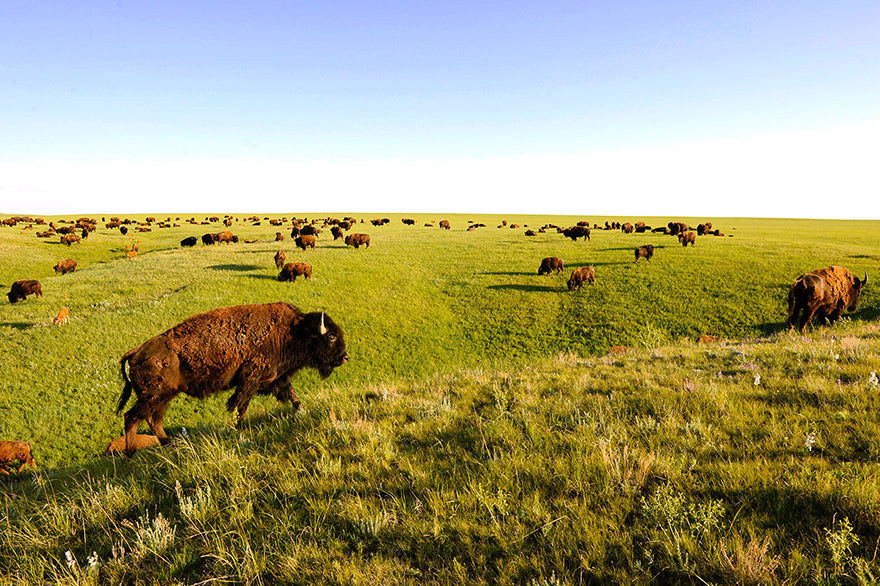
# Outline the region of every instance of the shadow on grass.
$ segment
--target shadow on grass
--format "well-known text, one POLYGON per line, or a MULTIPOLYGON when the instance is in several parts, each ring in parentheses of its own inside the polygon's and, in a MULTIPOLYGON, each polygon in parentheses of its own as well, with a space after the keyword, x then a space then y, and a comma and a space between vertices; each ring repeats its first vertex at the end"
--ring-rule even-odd
POLYGON ((5 322, 0 324, 0 328, 8 327, 20 330, 28 329, 34 325, 33 323, 19 322, 5 322))
POLYGON ((251 275, 246 275, 246 277, 255 279, 270 280, 277 281, 277 275, 254 274, 249 274, 251 275))
POLYGON ((242 272, 254 270, 261 270, 266 267, 256 265, 238 264, 221 264, 219 265, 213 265, 206 268, 219 271, 221 270, 230 271, 238 271, 242 272))
POLYGON ((487 287, 488 289, 503 290, 512 290, 530 292, 552 292, 565 290, 563 286, 554 286, 544 285, 540 286, 536 285, 508 284, 503 284, 501 285, 492 285, 487 287))

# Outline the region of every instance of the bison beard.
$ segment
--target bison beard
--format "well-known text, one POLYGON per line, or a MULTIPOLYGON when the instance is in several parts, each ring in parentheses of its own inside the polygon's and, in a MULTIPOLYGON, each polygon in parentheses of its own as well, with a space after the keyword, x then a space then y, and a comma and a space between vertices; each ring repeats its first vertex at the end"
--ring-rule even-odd
POLYGON ((145 420, 163 444, 168 440, 162 422, 169 402, 181 392, 199 399, 235 386, 236 390, 227 400, 227 410, 238 410, 238 423, 242 421, 254 394, 273 395, 281 402, 292 401, 297 408, 299 401, 289 381, 291 376, 305 367, 315 368, 324 379, 348 360, 342 330, 323 311, 304 314, 292 304, 278 303, 224 307, 191 317, 176 326, 130 350, 120 360, 122 376, 125 383, 117 408, 117 414, 122 411, 134 390, 138 401, 125 414, 126 452, 134 453, 136 428, 145 420), (129 363, 129 374, 124 368, 129 363))

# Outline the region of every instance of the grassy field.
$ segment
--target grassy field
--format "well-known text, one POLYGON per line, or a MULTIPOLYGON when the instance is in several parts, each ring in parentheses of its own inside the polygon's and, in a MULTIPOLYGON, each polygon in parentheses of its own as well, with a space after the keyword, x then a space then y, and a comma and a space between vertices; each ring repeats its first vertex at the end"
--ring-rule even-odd
POLYGON ((10 583, 191 583, 217 579, 229 583, 450 583, 572 584, 585 583, 871 583, 879 579, 880 501, 876 325, 880 303, 869 283, 859 311, 833 328, 815 327, 806 338, 786 333, 786 291, 802 272, 838 263, 876 279, 880 262, 880 223, 710 218, 725 237, 705 236, 686 249, 670 236, 595 230, 590 241, 571 242, 553 230, 527 238, 523 226, 570 225, 580 219, 699 223, 702 218, 416 216, 411 228, 391 214, 389 226, 360 225, 352 230, 371 234, 370 249, 349 249, 324 231, 315 250, 298 251, 290 240, 273 242, 276 227, 237 222, 230 228, 241 238, 259 242, 181 249, 179 240, 223 227, 186 225, 127 236, 103 227, 71 248, 18 228, 0 228, 0 285, 28 277, 42 281, 44 297, 0 306, 0 438, 31 441, 40 471, 6 481, 5 541, 0 550, 0 571, 10 583), (220 306, 286 300, 307 311, 325 310, 344 330, 351 361, 325 380, 305 371, 292 381, 304 405, 296 414, 267 397, 254 400, 245 429, 234 429, 223 395, 203 401, 175 398, 165 421, 176 445, 122 460, 100 455, 109 440, 121 434, 122 419, 113 412, 122 387, 118 361, 125 351, 193 314, 220 306), (565 277, 536 275, 544 256, 563 257, 568 268, 595 266, 597 285, 569 293, 565 277), (313 265, 313 280, 278 283, 272 257, 277 249, 313 265), (653 262, 633 263, 633 248, 649 242, 657 247, 653 262), (79 261, 77 272, 57 277, 51 267, 64 257, 79 261), (70 308, 71 322, 62 328, 50 325, 60 307, 70 308), (139 258, 127 260, 124 246, 138 239, 139 258), (694 342, 705 333, 724 340, 704 347, 694 342), (448 218, 452 231, 423 225, 448 218), (622 354, 608 354, 613 345, 630 348, 622 354), (488 226, 466 231, 471 220, 488 226))

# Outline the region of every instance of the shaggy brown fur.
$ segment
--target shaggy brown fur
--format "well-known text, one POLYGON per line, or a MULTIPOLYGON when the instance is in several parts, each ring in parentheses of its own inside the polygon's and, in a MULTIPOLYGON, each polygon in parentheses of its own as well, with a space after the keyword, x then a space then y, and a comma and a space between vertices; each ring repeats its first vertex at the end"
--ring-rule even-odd
POLYGON ((286 254, 282 250, 278 250, 274 256, 274 260, 277 268, 282 268, 286 259, 286 254))
POLYGON ((554 270, 557 274, 564 273, 564 261, 556 257, 547 257, 542 260, 538 270, 539 275, 549 274, 554 270))
POLYGON ((127 437, 127 451, 132 452, 135 446, 134 435, 141 421, 147 421, 155 435, 164 443, 168 439, 163 427, 163 421, 169 402, 181 392, 199 399, 235 386, 235 391, 226 402, 228 411, 237 410, 240 424, 254 394, 272 395, 282 402, 290 400, 298 407, 299 401, 288 379, 302 368, 313 367, 325 378, 348 360, 341 329, 323 312, 303 313, 290 303, 273 303, 224 307, 190 317, 178 325, 130 350, 120 360, 122 376, 125 383, 117 408, 117 414, 123 410, 133 390, 137 398, 135 405, 125 413, 124 433, 127 437))
POLYGON ((35 471, 36 467, 35 462, 32 456, 30 443, 23 441, 0 441, 0 472, 7 475, 10 473, 8 467, 18 461, 20 465, 17 471, 19 474, 29 464, 35 471))
POLYGON ((789 311, 789 330, 794 329, 801 314, 799 330, 803 333, 814 317, 823 318, 833 324, 844 311, 857 311, 861 291, 868 281, 867 272, 861 281, 851 273, 849 269, 839 266, 831 266, 802 275, 791 286, 788 297, 789 311))
POLYGON ((238 243, 238 237, 231 232, 227 230, 228 231, 223 231, 217 234, 217 241, 221 243, 238 243))
POLYGON ((345 237, 344 241, 347 246, 353 246, 357 249, 362 245, 368 247, 370 246, 370 236, 367 234, 358 233, 354 233, 345 237))
POLYGON ((74 243, 79 243, 81 239, 75 234, 65 234, 61 236, 61 242, 69 246, 74 243))
POLYGON ((633 262, 638 262, 640 258, 644 258, 650 262, 653 256, 654 252, 654 246, 650 244, 646 244, 639 247, 635 249, 635 261, 633 262))
POLYGON ((41 285, 39 281, 33 280, 20 280, 13 283, 10 292, 6 294, 11 304, 18 301, 25 300, 26 296, 33 294, 37 297, 42 297, 41 285))
MULTIPOLYGON (((154 435, 140 434, 135 434, 133 446, 133 451, 138 451, 142 449, 150 448, 160 444, 159 438, 154 435)), ((113 455, 121 454, 126 452, 126 442, 127 436, 123 435, 111 441, 106 448, 105 453, 113 455)))
POLYGON ((285 264, 278 276, 278 280, 283 282, 287 281, 291 281, 295 282, 297 276, 305 276, 306 279, 311 279, 312 267, 309 263, 295 262, 291 262, 285 264))
POLYGON ((445 229, 447 230, 452 229, 448 220, 443 220, 439 222, 439 226, 441 229, 445 229))
POLYGON ((56 274, 64 274, 75 271, 77 266, 77 261, 73 259, 65 259, 60 261, 54 266, 54 270, 56 274))
POLYGON ((296 237, 294 241, 296 246, 300 249, 305 250, 310 247, 314 249, 316 244, 316 237, 313 235, 301 235, 296 237))
POLYGON ((683 232, 678 234, 678 239, 684 248, 686 247, 689 243, 692 247, 695 243, 696 236, 694 232, 686 231, 688 232, 683 232))
POLYGON ((569 290, 580 290, 583 283, 588 281, 591 285, 595 285, 595 272, 593 266, 587 266, 585 267, 580 267, 572 271, 570 278, 567 284, 569 290))

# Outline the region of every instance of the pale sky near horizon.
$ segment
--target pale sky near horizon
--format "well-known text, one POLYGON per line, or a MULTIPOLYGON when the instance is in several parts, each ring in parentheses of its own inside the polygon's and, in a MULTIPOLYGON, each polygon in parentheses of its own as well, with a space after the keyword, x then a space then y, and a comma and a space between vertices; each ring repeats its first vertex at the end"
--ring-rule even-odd
POLYGON ((595 216, 728 216, 880 219, 880 5, 876 1, 606 2, 386 2, 67 2, 0 2, 0 214, 271 212, 532 213, 595 216))

